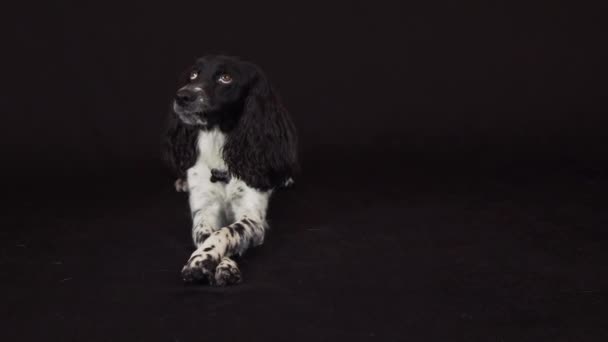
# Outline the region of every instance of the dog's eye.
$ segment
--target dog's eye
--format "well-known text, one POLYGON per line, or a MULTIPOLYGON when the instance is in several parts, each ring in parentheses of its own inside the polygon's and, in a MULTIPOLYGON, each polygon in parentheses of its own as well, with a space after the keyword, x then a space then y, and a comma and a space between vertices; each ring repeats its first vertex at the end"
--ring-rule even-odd
POLYGON ((230 84, 232 81, 232 77, 230 75, 226 74, 222 74, 218 79, 218 82, 224 84, 230 84))
POLYGON ((198 72, 196 71, 192 71, 190 74, 189 79, 191 80, 195 80, 198 76, 198 72))

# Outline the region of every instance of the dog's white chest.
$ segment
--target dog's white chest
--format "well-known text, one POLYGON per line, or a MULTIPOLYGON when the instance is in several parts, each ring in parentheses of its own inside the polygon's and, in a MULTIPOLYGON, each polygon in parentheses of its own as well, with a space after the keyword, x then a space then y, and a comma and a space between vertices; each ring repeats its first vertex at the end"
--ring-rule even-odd
POLYGON ((198 153, 197 161, 194 167, 203 167, 203 168, 224 170, 227 168, 222 157, 222 151, 225 141, 225 135, 217 129, 210 131, 200 131, 199 133, 197 145, 198 153))
POLYGON ((206 196, 215 198, 224 197, 225 193, 225 184, 218 182, 210 182, 212 169, 226 170, 227 167, 222 157, 222 151, 225 140, 225 135, 217 129, 211 131, 200 131, 198 136, 197 147, 198 153, 196 162, 192 167, 187 170, 188 184, 190 193, 207 194, 206 196))
MULTIPOLYGON (((220 217, 230 222, 237 217, 259 217, 263 220, 269 196, 273 191, 262 192, 250 187, 243 181, 233 175, 228 182, 217 181, 211 182, 211 169, 227 170, 227 166, 223 160, 222 153, 225 137, 219 130, 213 131, 200 131, 198 139, 198 154, 196 164, 187 170, 189 198, 191 208, 211 208, 217 211, 220 217)), ((226 223, 219 219, 218 226, 226 223)))

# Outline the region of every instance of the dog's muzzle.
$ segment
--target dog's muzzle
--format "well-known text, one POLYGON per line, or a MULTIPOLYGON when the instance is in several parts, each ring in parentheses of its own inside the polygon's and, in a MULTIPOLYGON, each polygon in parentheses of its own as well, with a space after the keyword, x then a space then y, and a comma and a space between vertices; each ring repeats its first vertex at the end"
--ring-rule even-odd
POLYGON ((175 101, 177 105, 181 107, 185 107, 189 106, 192 102, 194 102, 197 96, 197 94, 193 91, 189 89, 185 89, 183 88, 179 90, 175 96, 175 101))
POLYGON ((175 112, 184 123, 192 125, 202 125, 206 124, 206 119, 204 115, 204 111, 206 103, 205 97, 203 91, 200 87, 186 87, 179 89, 175 96, 173 108, 175 112))

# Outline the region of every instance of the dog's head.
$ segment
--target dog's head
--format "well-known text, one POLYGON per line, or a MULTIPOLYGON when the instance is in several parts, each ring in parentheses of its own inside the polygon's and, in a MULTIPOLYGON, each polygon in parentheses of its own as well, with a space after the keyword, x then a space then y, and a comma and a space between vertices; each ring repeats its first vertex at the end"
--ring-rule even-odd
POLYGON ((168 133, 168 145, 173 163, 183 175, 186 168, 192 164, 196 155, 194 143, 199 130, 205 130, 218 128, 227 135, 223 151, 223 157, 231 173, 254 187, 261 189, 270 189, 281 185, 289 180, 297 169, 297 137, 295 128, 288 112, 282 104, 278 95, 261 69, 252 63, 234 57, 220 56, 206 56, 199 59, 188 70, 183 84, 178 90, 173 101, 173 123, 168 133))
POLYGON ((246 97, 258 74, 259 69, 250 63, 242 61, 235 57, 219 56, 206 56, 199 59, 186 71, 182 86, 177 90, 173 103, 173 111, 184 124, 198 126, 202 128, 208 128, 226 123, 234 123, 243 109, 246 97))

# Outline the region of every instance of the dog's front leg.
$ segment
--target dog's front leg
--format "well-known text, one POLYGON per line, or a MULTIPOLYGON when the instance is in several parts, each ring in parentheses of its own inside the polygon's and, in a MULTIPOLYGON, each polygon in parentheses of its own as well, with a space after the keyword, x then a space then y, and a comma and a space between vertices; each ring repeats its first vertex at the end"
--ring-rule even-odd
POLYGON ((197 244, 198 248, 191 256, 181 272, 185 281, 196 281, 205 280, 214 285, 227 285, 240 281, 241 277, 237 265, 229 258, 234 255, 242 255, 249 247, 259 245, 263 243, 267 225, 265 219, 267 205, 271 192, 260 192, 242 185, 232 183, 227 191, 233 193, 230 210, 234 215, 235 222, 212 233, 201 244, 197 244))

